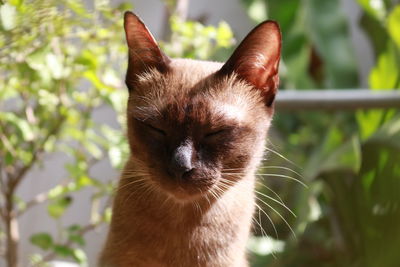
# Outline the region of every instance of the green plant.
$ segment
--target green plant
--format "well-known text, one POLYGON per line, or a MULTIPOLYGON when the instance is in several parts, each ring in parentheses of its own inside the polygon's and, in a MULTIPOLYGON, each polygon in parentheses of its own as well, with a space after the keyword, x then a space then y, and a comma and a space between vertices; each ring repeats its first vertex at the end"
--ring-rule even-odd
MULTIPOLYGON (((354 113, 340 111, 333 113, 302 112, 297 114, 277 114, 275 121, 276 132, 272 142, 288 158, 297 164, 300 168, 279 157, 270 156, 268 164, 287 167, 298 171, 310 188, 306 189, 270 179, 264 182, 277 191, 279 195, 297 215, 296 220, 286 216, 293 227, 298 239, 292 238, 285 224, 279 216, 271 216, 280 236, 276 238, 269 225, 264 226, 279 248, 276 258, 267 250, 260 250, 260 246, 253 245, 253 266, 350 266, 397 266, 400 258, 395 251, 400 239, 396 225, 400 224, 400 198, 397 193, 400 181, 399 147, 398 142, 400 135, 398 110, 359 110, 354 113)), ((283 88, 310 88, 317 87, 329 88, 354 87, 358 86, 345 23, 338 5, 339 1, 303 1, 245 0, 252 18, 265 19, 268 13, 280 22, 287 43, 283 50, 284 73, 283 88), (348 74, 340 73, 341 63, 348 74), (337 45, 333 47, 325 42, 337 45), (342 56, 348 57, 343 61, 342 56)), ((399 88, 399 48, 398 39, 400 25, 398 1, 360 1, 359 5, 365 10, 361 23, 369 36, 375 52, 376 62, 369 76, 370 90, 394 90, 399 88)), ((293 171, 286 171, 282 173, 294 177, 293 171)), ((290 215, 278 207, 278 211, 285 215, 290 215)), ((258 242, 265 242, 265 238, 259 237, 258 242)))
MULTIPOLYGON (((114 167, 119 167, 127 152, 120 130, 94 121, 92 115, 95 109, 103 105, 108 105, 119 114, 123 112, 125 93, 119 75, 123 68, 119 63, 124 61, 126 49, 121 41, 122 13, 128 6, 122 5, 115 9, 110 9, 105 1, 96 1, 92 12, 88 12, 80 1, 35 1, 8 1, 0 7, 1 23, 0 45, 1 49, 0 60, 1 67, 0 92, 1 107, 0 118, 0 144, 1 220, 4 233, 5 258, 9 266, 17 266, 19 258, 18 251, 18 219, 30 208, 46 201, 49 216, 62 225, 62 216, 73 200, 75 193, 89 187, 94 188, 90 197, 92 203, 91 218, 87 225, 62 226, 59 234, 53 236, 49 233, 38 233, 31 237, 30 241, 47 253, 43 256, 35 255, 31 256, 32 263, 50 260, 57 256, 70 257, 83 264, 86 260, 84 252, 80 248, 84 243, 84 239, 81 235, 109 219, 109 208, 100 209, 98 203, 104 197, 110 197, 114 178, 104 183, 90 173, 92 166, 108 154, 114 167), (17 190, 31 169, 43 164, 43 155, 61 151, 70 157, 65 165, 68 175, 62 183, 46 192, 42 192, 31 200, 26 200, 17 195, 17 190)), ((22 236, 22 241, 29 239, 22 236)))
MULTIPOLYGON (((124 39, 122 21, 124 11, 133 8, 126 3, 111 9, 109 1, 97 0, 90 9, 86 8, 80 0, 11 0, 1 2, 0 9, 0 204, 0 254, 10 267, 15 267, 22 261, 18 251, 19 242, 29 241, 41 249, 43 253, 30 255, 32 265, 42 265, 56 258, 69 258, 86 267, 87 260, 84 250, 85 241, 84 234, 110 219, 111 213, 109 206, 116 180, 114 176, 103 182, 92 174, 92 166, 107 157, 113 168, 119 169, 129 153, 124 136, 124 115, 127 92, 122 79, 125 72, 127 50, 124 39), (44 164, 44 155, 54 155, 55 151, 69 156, 65 165, 68 175, 63 182, 46 192, 39 192, 31 201, 18 194, 18 189, 31 170, 44 164), (55 234, 47 232, 36 233, 30 237, 23 236, 18 240, 18 220, 27 210, 46 202, 48 215, 58 225, 59 232, 55 234), (89 197, 91 202, 90 219, 86 225, 63 225, 63 217, 77 193, 83 191, 91 193, 89 197), (96 109, 105 106, 114 111, 121 128, 114 128, 92 117, 96 109)), ((231 29, 223 22, 219 27, 205 26, 197 22, 185 21, 174 16, 171 21, 171 40, 161 43, 170 55, 198 58, 207 58, 221 48, 229 47, 233 41, 231 29), (196 41, 191 43, 193 31, 196 35, 196 41), (172 49, 180 44, 179 51, 172 49)))

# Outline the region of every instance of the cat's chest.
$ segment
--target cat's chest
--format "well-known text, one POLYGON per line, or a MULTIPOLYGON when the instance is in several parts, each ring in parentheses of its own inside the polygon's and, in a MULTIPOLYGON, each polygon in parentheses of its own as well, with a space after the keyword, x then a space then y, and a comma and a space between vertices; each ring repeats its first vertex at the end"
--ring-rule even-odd
POLYGON ((135 259, 152 259, 155 264, 149 266, 156 266, 165 263, 165 266, 233 266, 238 262, 242 262, 244 258, 242 251, 244 251, 244 245, 248 236, 248 231, 250 224, 252 209, 250 201, 247 205, 233 206, 219 205, 203 211, 198 210, 186 213, 181 210, 179 215, 177 213, 175 218, 171 217, 162 219, 158 218, 147 219, 145 224, 138 225, 143 218, 138 218, 134 233, 130 238, 128 246, 131 254, 140 252, 135 259), (233 208, 242 215, 237 216, 228 211, 233 208))
POLYGON ((139 261, 134 266, 142 266, 142 261, 151 259, 152 263, 149 262, 143 266, 202 266, 234 266, 235 263, 240 261, 244 255, 241 255, 243 241, 247 238, 247 233, 240 233, 240 229, 232 227, 217 227, 217 224, 207 224, 205 225, 199 225, 193 228, 187 227, 179 227, 172 229, 167 227, 159 229, 162 231, 155 232, 148 234, 141 233, 136 236, 129 247, 132 253, 137 254, 135 258, 139 261), (243 238, 238 238, 241 234, 243 238), (237 251, 236 254, 231 252, 237 251))

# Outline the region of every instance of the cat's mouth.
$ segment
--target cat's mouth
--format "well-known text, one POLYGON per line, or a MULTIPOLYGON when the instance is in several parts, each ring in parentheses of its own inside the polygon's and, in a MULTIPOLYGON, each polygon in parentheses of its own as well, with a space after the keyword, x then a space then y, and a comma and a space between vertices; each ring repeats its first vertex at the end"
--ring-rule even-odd
POLYGON ((159 182, 163 190, 169 195, 181 201, 190 200, 198 198, 207 194, 214 186, 218 181, 220 177, 220 174, 216 172, 205 172, 193 171, 189 173, 180 178, 177 178, 173 176, 168 174, 162 179, 161 178, 159 182))

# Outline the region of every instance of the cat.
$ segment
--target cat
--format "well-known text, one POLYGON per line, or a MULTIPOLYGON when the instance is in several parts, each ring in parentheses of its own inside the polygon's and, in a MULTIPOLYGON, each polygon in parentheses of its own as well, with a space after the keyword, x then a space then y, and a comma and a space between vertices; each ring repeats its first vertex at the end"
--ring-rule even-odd
POLYGON ((114 267, 136 266, 141 267, 190 267, 194 266, 209 267, 248 267, 245 250, 245 245, 249 235, 255 203, 254 189, 256 169, 263 156, 265 140, 272 118, 279 79, 278 74, 281 46, 281 35, 278 24, 272 21, 265 21, 254 28, 240 44, 225 64, 187 59, 171 59, 164 54, 142 21, 133 13, 125 12, 124 25, 129 52, 128 68, 126 78, 129 95, 127 111, 127 133, 131 154, 122 173, 113 205, 113 215, 108 236, 99 261, 99 266, 114 267))

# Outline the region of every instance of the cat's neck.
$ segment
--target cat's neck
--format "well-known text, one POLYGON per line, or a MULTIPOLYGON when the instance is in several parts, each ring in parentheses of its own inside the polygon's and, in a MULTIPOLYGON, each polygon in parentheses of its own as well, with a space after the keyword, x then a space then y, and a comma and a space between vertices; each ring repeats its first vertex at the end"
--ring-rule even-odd
POLYGON ((220 192, 214 198, 211 194, 191 201, 178 201, 155 188, 150 188, 132 180, 135 178, 121 176, 119 190, 114 203, 113 218, 107 244, 103 256, 116 264, 111 266, 222 266, 242 267, 247 266, 244 253, 246 241, 248 237, 254 206, 254 174, 246 173, 234 186, 230 186, 225 192, 220 192), (130 253, 135 254, 132 261, 128 261, 130 253), (179 255, 181 251, 185 251, 184 255, 179 255))

